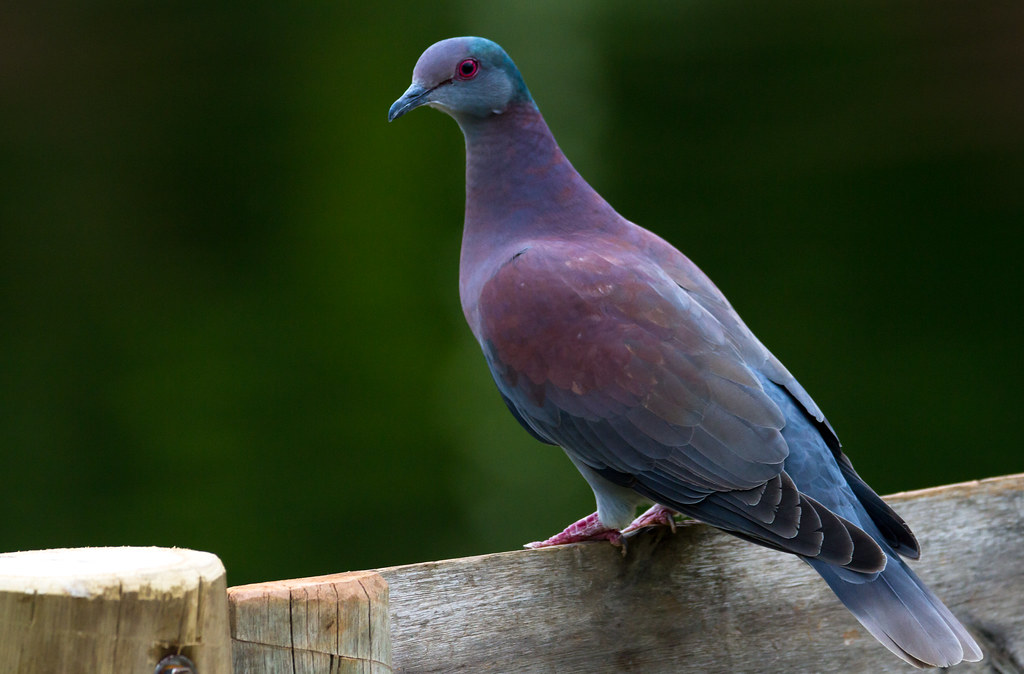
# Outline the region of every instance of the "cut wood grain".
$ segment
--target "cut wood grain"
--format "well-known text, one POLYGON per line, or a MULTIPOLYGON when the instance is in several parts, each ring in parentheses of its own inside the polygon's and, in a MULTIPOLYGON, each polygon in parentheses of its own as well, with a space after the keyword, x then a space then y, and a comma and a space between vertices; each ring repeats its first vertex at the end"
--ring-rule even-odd
MULTIPOLYGON (((703 524, 688 524, 672 535, 663 530, 641 532, 630 539, 625 557, 608 543, 587 543, 379 569, 389 585, 394 669, 401 672, 746 672, 750 671, 817 672, 903 672, 914 671, 874 640, 845 609, 816 574, 795 557, 748 544, 703 524)), ((887 498, 913 527, 923 547, 922 560, 910 564, 978 638, 987 659, 958 666, 955 672, 1021 672, 1024 661, 1024 474, 899 494, 887 498)))
POLYGON ((24 673, 81 672, 152 673, 160 659, 171 653, 189 656, 201 674, 227 674, 230 670, 231 648, 228 631, 225 570, 219 559, 210 553, 181 549, 131 547, 62 549, 0 554, 0 671, 24 673))
POLYGON ((239 674, 287 672, 291 674, 384 674, 390 671, 390 639, 387 583, 377 574, 369 570, 310 578, 261 583, 230 588, 228 592, 231 631, 234 647, 234 671, 239 674))

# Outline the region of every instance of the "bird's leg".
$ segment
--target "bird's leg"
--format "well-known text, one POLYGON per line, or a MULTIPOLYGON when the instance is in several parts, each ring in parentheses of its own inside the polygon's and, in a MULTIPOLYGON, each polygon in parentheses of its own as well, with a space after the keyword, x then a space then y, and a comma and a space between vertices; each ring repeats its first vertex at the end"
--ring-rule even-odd
POLYGON ((669 526, 673 534, 676 530, 676 524, 674 518, 674 511, 663 506, 655 504, 622 530, 623 534, 630 533, 642 528, 650 526, 669 526))
POLYGON ((622 546, 622 536, 620 531, 606 526, 600 522, 596 512, 572 524, 560 533, 544 541, 528 543, 524 547, 533 549, 583 541, 600 540, 609 540, 613 545, 622 546))

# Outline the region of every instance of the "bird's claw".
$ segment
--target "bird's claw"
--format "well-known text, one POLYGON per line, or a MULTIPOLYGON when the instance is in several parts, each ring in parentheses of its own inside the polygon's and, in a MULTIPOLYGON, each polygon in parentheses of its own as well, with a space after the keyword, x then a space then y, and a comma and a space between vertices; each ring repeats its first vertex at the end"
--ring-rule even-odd
POLYGON ((563 532, 543 541, 537 541, 525 544, 523 547, 529 549, 536 549, 579 542, 607 540, 613 545, 617 547, 625 547, 625 543, 621 532, 614 529, 591 534, 583 534, 563 532))
POLYGON ((558 534, 543 541, 532 542, 524 545, 525 548, 534 549, 585 541, 606 540, 618 547, 622 547, 624 552, 625 547, 621 531, 607 527, 600 522, 597 513, 594 513, 574 523, 558 534))
POLYGON ((667 526, 673 534, 676 533, 676 523, 674 518, 675 512, 661 505, 654 505, 638 517, 624 529, 622 531, 623 534, 632 533, 642 528, 653 526, 667 526))

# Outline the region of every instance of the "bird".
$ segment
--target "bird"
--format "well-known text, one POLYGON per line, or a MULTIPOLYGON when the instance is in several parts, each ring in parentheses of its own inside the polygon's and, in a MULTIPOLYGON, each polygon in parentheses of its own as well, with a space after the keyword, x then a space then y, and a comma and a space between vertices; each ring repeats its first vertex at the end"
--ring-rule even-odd
POLYGON ((901 558, 918 559, 921 547, 908 525, 856 472, 826 416, 799 382, 750 330, 720 290, 689 258, 662 238, 622 217, 582 178, 560 149, 514 62, 497 43, 481 37, 455 37, 428 46, 414 66, 411 86, 388 109, 390 122, 423 105, 444 111, 458 123, 466 144, 466 198, 458 286, 463 312, 508 410, 535 440, 561 447, 594 492, 597 511, 531 548, 594 540, 621 544, 623 534, 648 525, 671 524, 676 513, 704 522, 747 541, 796 555, 812 567, 862 625, 885 647, 916 668, 943 667, 982 659, 982 651, 964 626, 901 558))

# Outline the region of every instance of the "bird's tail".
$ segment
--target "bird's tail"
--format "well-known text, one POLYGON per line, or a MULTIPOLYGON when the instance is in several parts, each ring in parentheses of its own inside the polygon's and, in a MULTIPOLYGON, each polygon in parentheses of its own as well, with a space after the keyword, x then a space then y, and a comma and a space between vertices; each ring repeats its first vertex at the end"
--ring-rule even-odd
POLYGON ((839 599, 874 637, 900 658, 919 668, 952 666, 962 661, 976 662, 982 658, 982 652, 971 635, 935 594, 931 592, 906 564, 883 543, 888 558, 885 569, 878 574, 864 575, 816 560, 805 559, 824 579, 839 599))

